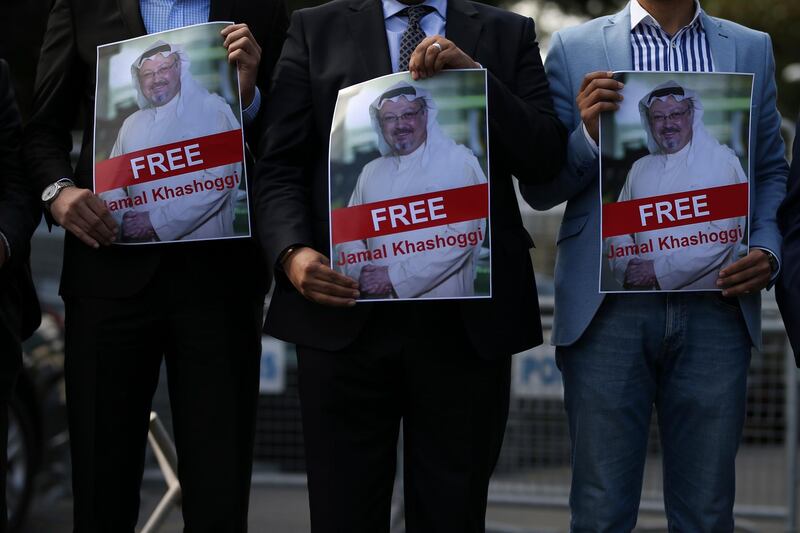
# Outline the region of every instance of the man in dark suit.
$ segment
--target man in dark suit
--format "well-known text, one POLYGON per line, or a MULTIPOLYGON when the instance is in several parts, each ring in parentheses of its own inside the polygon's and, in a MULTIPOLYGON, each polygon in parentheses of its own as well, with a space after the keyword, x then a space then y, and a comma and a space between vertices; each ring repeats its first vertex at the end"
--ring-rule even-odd
POLYGON ((32 282, 28 260, 30 248, 30 239, 41 217, 41 210, 33 189, 25 179, 19 153, 20 121, 11 86, 12 81, 7 63, 0 58, 0 533, 6 530, 6 513, 5 496, 7 462, 6 451, 8 422, 7 407, 16 377, 22 365, 20 342, 33 333, 40 321, 40 310, 32 282))
POLYGON ((787 183, 787 195, 782 204, 778 214, 778 219, 783 237, 783 268, 776 287, 776 296, 782 315, 785 327, 795 354, 796 362, 800 367, 800 139, 800 122, 798 122, 793 149, 791 170, 787 183))
POLYGON ((166 363, 182 494, 182 508, 187 531, 246 531, 258 383, 263 299, 271 280, 253 240, 241 240, 126 247, 110 246, 117 227, 102 202, 91 192, 96 46, 189 24, 218 20, 242 21, 223 30, 229 61, 238 61, 246 140, 255 146, 261 113, 252 113, 266 93, 288 22, 283 0, 242 1, 192 0, 173 4, 166 10, 153 0, 57 0, 51 13, 37 73, 34 112, 25 134, 25 156, 46 206, 46 215, 67 229, 61 287, 66 309, 66 383, 72 453, 75 531, 132 532, 136 523, 150 406, 163 357, 166 363), (71 129, 78 108, 83 111, 83 143, 76 170, 70 168, 71 129))
POLYGON ((312 532, 387 532, 400 418, 404 429, 406 531, 483 532, 488 481, 498 457, 508 411, 510 355, 542 342, 535 282, 529 254, 532 241, 523 227, 511 177, 527 182, 549 181, 561 169, 567 134, 554 113, 531 20, 495 8, 463 0, 436 0, 404 4, 391 0, 337 0, 318 7, 295 12, 275 75, 266 119, 269 124, 255 182, 258 228, 269 262, 278 265, 277 284, 266 323, 266 332, 298 345, 300 392, 309 480, 312 532), (488 69, 491 181, 492 300, 372 303, 355 303, 357 282, 329 269, 328 143, 331 121, 339 89, 406 68, 411 50, 410 69, 416 78, 435 74, 439 69, 482 66, 488 69))

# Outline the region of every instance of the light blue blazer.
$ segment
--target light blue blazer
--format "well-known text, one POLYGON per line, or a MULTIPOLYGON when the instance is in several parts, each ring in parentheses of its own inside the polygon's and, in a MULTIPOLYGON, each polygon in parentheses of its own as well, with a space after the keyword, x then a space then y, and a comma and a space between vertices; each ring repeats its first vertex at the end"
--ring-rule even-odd
MULTIPOLYGON (((600 245, 598 160, 585 137, 575 99, 585 74, 595 71, 633 70, 630 37, 630 11, 627 7, 615 15, 596 19, 575 27, 567 28, 554 34, 545 65, 557 113, 570 130, 567 161, 559 177, 546 185, 521 185, 523 196, 533 208, 545 210, 567 201, 567 206, 557 239, 558 249, 555 272, 555 314, 551 342, 558 346, 569 346, 580 338, 602 303, 603 297, 598 291, 600 245)), ((702 11, 701 15, 717 72, 743 72, 755 74, 752 110, 750 175, 751 179, 750 210, 751 215, 750 246, 770 249, 780 260, 781 238, 776 219, 777 210, 785 194, 788 171, 783 140, 780 135, 780 117, 776 107, 775 67, 770 36, 723 19, 712 18, 702 11)), ((741 307, 753 344, 759 349, 761 345, 760 294, 740 296, 741 307)))

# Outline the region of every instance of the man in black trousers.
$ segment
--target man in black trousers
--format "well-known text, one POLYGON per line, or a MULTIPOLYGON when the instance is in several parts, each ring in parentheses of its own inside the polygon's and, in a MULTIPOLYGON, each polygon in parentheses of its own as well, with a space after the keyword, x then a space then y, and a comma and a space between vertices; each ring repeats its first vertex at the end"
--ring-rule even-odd
POLYGON ((8 423, 7 408, 16 377, 22 366, 21 342, 33 333, 40 321, 40 311, 29 268, 30 239, 41 218, 41 210, 33 188, 27 180, 21 164, 19 140, 21 133, 20 119, 13 94, 9 69, 6 62, 0 58, 0 532, 6 531, 6 519, 7 515, 5 499, 7 460, 6 454, 8 423))
POLYGON ((295 12, 273 81, 263 155, 257 167, 255 189, 259 232, 269 261, 277 266, 276 287, 266 323, 267 333, 298 345, 300 398, 303 418, 313 532, 387 533, 400 419, 404 429, 406 530, 410 532, 465 533, 484 531, 488 482, 499 453, 508 412, 511 355, 542 342, 536 287, 529 252, 533 242, 523 227, 511 175, 526 183, 553 180, 564 160, 566 132, 554 112, 535 37, 533 20, 467 0, 439 0, 401 3, 394 0, 336 0, 321 6, 295 12), (357 282, 329 269, 328 144, 331 121, 339 89, 406 68, 417 78, 431 76, 443 68, 487 68, 491 174, 492 300, 357 303, 357 282))
POLYGON ((117 226, 102 201, 93 192, 93 125, 97 46, 187 25, 212 21, 234 21, 219 38, 227 48, 229 62, 238 62, 246 143, 256 147, 261 118, 258 101, 266 101, 269 80, 289 23, 283 0, 186 0, 178 3, 149 0, 57 0, 51 12, 37 72, 33 114, 25 133, 25 157, 46 207, 46 216, 67 230, 60 292, 66 309, 65 374, 72 458, 75 532, 132 533, 136 524, 151 403, 163 359, 166 365, 185 527, 188 532, 246 532, 259 377, 260 343, 264 295, 272 280, 253 239, 246 239, 124 247, 112 245, 117 226), (78 109, 82 109, 83 143, 76 170, 70 166, 71 130, 78 109))
POLYGON ((783 237, 783 268, 776 287, 776 296, 782 315, 785 327, 795 354, 798 366, 800 366, 800 139, 800 120, 797 126, 793 150, 791 168, 787 183, 787 195, 778 213, 778 219, 783 237))

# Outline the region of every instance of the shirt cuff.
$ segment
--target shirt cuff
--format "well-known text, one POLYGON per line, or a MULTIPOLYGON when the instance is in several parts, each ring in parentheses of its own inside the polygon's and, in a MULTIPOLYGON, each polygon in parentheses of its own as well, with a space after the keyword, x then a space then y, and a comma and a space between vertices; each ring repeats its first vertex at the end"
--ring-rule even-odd
POLYGON ((754 246, 753 249, 758 249, 763 251, 769 254, 775 258, 778 266, 776 270, 772 275, 770 279, 770 285, 776 280, 779 275, 781 271, 781 262, 779 257, 774 252, 767 248, 754 246))
POLYGON ((1 232, 0 233, 0 244, 4 247, 6 254, 6 262, 10 261, 11 255, 11 249, 10 244, 5 235, 1 232))
POLYGON ((591 136, 588 131, 583 121, 581 125, 587 143, 595 155, 599 155, 599 148, 597 144, 591 136))
POLYGON ((253 123, 260 109, 261 101, 261 97, 260 92, 258 87, 256 87, 254 97, 252 101, 249 106, 242 111, 242 118, 245 125, 249 125, 253 123))

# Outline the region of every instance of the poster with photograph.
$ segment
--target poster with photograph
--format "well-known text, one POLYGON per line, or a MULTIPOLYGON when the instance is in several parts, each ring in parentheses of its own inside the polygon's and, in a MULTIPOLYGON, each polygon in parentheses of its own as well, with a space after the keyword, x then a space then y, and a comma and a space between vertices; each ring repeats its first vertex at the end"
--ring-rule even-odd
POLYGON ((97 50, 97 75, 95 109, 94 166, 94 190, 119 224, 118 244, 134 244, 238 238, 250 236, 250 219, 244 162, 244 149, 238 71, 228 60, 220 31, 230 23, 215 22, 185 27, 100 46, 97 50))
POLYGON ((398 300, 491 298, 489 210, 489 160, 485 69, 444 71, 429 79, 413 81, 408 72, 391 74, 340 90, 330 136, 329 187, 332 268, 358 281, 361 300, 398 300))
POLYGON ((615 112, 602 114, 600 122, 600 183, 602 243, 601 249, 600 292, 715 291, 720 270, 748 254, 749 236, 749 133, 753 74, 650 72, 618 72, 614 76, 624 84, 620 109, 615 112))

